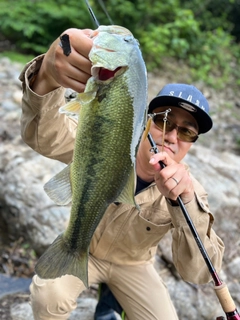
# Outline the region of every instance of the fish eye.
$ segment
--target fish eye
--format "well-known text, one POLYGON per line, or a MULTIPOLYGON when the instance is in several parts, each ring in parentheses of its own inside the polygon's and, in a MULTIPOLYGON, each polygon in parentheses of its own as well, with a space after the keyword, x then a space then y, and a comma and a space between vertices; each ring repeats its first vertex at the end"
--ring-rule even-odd
POLYGON ((132 40, 132 36, 128 35, 129 36, 124 37, 124 41, 127 42, 131 42, 132 40))

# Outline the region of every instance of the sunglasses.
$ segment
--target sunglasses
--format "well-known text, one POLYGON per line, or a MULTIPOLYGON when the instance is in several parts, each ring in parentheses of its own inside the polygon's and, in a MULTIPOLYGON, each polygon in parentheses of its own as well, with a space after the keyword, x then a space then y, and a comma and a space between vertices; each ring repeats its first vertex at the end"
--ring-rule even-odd
POLYGON ((152 120, 158 128, 158 130, 159 128, 162 132, 164 128, 164 122, 166 122, 165 127, 166 133, 169 132, 170 132, 175 129, 177 130, 177 136, 179 140, 186 142, 190 142, 190 143, 194 142, 198 139, 198 135, 193 131, 186 127, 182 127, 177 125, 172 121, 168 118, 166 118, 165 114, 161 113, 154 113, 149 115, 152 119, 152 120))

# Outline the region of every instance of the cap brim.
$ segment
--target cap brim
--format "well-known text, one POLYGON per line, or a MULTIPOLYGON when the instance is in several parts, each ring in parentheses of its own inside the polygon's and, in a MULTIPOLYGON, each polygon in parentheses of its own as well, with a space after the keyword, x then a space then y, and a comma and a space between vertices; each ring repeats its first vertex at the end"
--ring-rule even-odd
POLYGON ((203 110, 201 108, 190 102, 185 100, 178 97, 168 96, 169 95, 165 96, 160 96, 156 97, 150 102, 148 110, 148 113, 152 113, 153 110, 159 107, 165 106, 168 107, 177 107, 187 111, 188 112, 194 117, 198 124, 199 130, 199 134, 208 132, 211 128, 212 128, 213 124, 211 117, 203 110), (192 112, 182 107, 181 107, 179 103, 186 103, 194 107, 196 111, 192 112))

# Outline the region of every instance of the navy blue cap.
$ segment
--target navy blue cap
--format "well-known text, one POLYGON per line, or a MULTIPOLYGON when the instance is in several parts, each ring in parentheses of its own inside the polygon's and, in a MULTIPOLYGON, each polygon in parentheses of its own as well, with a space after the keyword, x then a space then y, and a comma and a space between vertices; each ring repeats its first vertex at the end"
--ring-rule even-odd
POLYGON ((207 100, 203 94, 197 88, 192 85, 182 84, 177 83, 173 84, 167 84, 149 104, 148 113, 152 113, 155 108, 163 106, 170 107, 178 107, 183 109, 187 111, 194 117, 198 124, 199 130, 199 134, 205 133, 211 129, 213 124, 211 118, 209 114, 209 105, 207 100))

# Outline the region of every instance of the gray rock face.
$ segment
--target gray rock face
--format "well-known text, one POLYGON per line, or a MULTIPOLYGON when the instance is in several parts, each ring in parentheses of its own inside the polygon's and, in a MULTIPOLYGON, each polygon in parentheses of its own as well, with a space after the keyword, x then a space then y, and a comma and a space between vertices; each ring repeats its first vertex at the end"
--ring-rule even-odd
MULTIPOLYGON (((43 157, 32 150, 21 141, 19 122, 21 111, 20 105, 21 97, 20 83, 17 79, 16 70, 18 75, 22 66, 12 64, 7 58, 0 62, 0 85, 3 89, 0 93, 0 198, 0 221, 5 227, 5 236, 15 239, 22 237, 27 241, 38 254, 42 253, 56 237, 60 233, 66 228, 69 216, 70 207, 61 207, 54 205, 43 190, 44 183, 63 168, 63 164, 43 157)), ((202 184, 208 192, 210 206, 215 218, 214 228, 220 237, 224 240, 226 247, 222 271, 220 275, 221 279, 225 281, 238 308, 240 304, 240 238, 239 234, 240 226, 240 157, 234 151, 231 134, 239 134, 238 130, 240 122, 228 114, 228 136, 224 137, 225 141, 232 140, 229 149, 227 145, 223 146, 219 143, 215 145, 204 137, 194 146, 184 160, 190 165, 191 171, 202 184), (233 127, 230 131, 231 123, 233 127)), ((183 282, 175 271, 171 257, 171 238, 169 233, 160 243, 155 265, 157 270, 167 285, 171 296, 176 307, 180 320, 211 320, 224 314, 215 294, 212 284, 197 286, 183 282)), ((92 320, 97 299, 86 293, 78 299, 78 307, 71 316, 71 320, 77 319, 92 320)), ((13 304, 11 308, 11 316, 13 320, 28 319, 33 319, 31 309, 28 303, 23 302, 19 304, 13 304)), ((217 133, 222 127, 217 118, 218 108, 214 108, 217 133)), ((218 94, 212 91, 210 95, 210 102, 216 103, 218 94)), ((0 236, 0 241, 4 236, 3 232, 0 236)), ((215 141, 220 141, 218 136, 215 141)), ((155 79, 155 83, 159 80, 155 79)))
POLYGON ((0 182, 2 186, 0 194, 0 199, 2 199, 2 216, 8 225, 8 232, 12 235, 18 237, 22 236, 30 242, 37 253, 41 253, 56 237, 60 233, 65 229, 69 212, 69 207, 59 207, 53 204, 53 203, 44 192, 43 187, 44 183, 51 177, 51 172, 57 173, 64 166, 61 163, 55 162, 40 156, 25 145, 21 144, 5 143, 3 148, 0 149, 0 169, 2 173, 0 177, 0 182))

